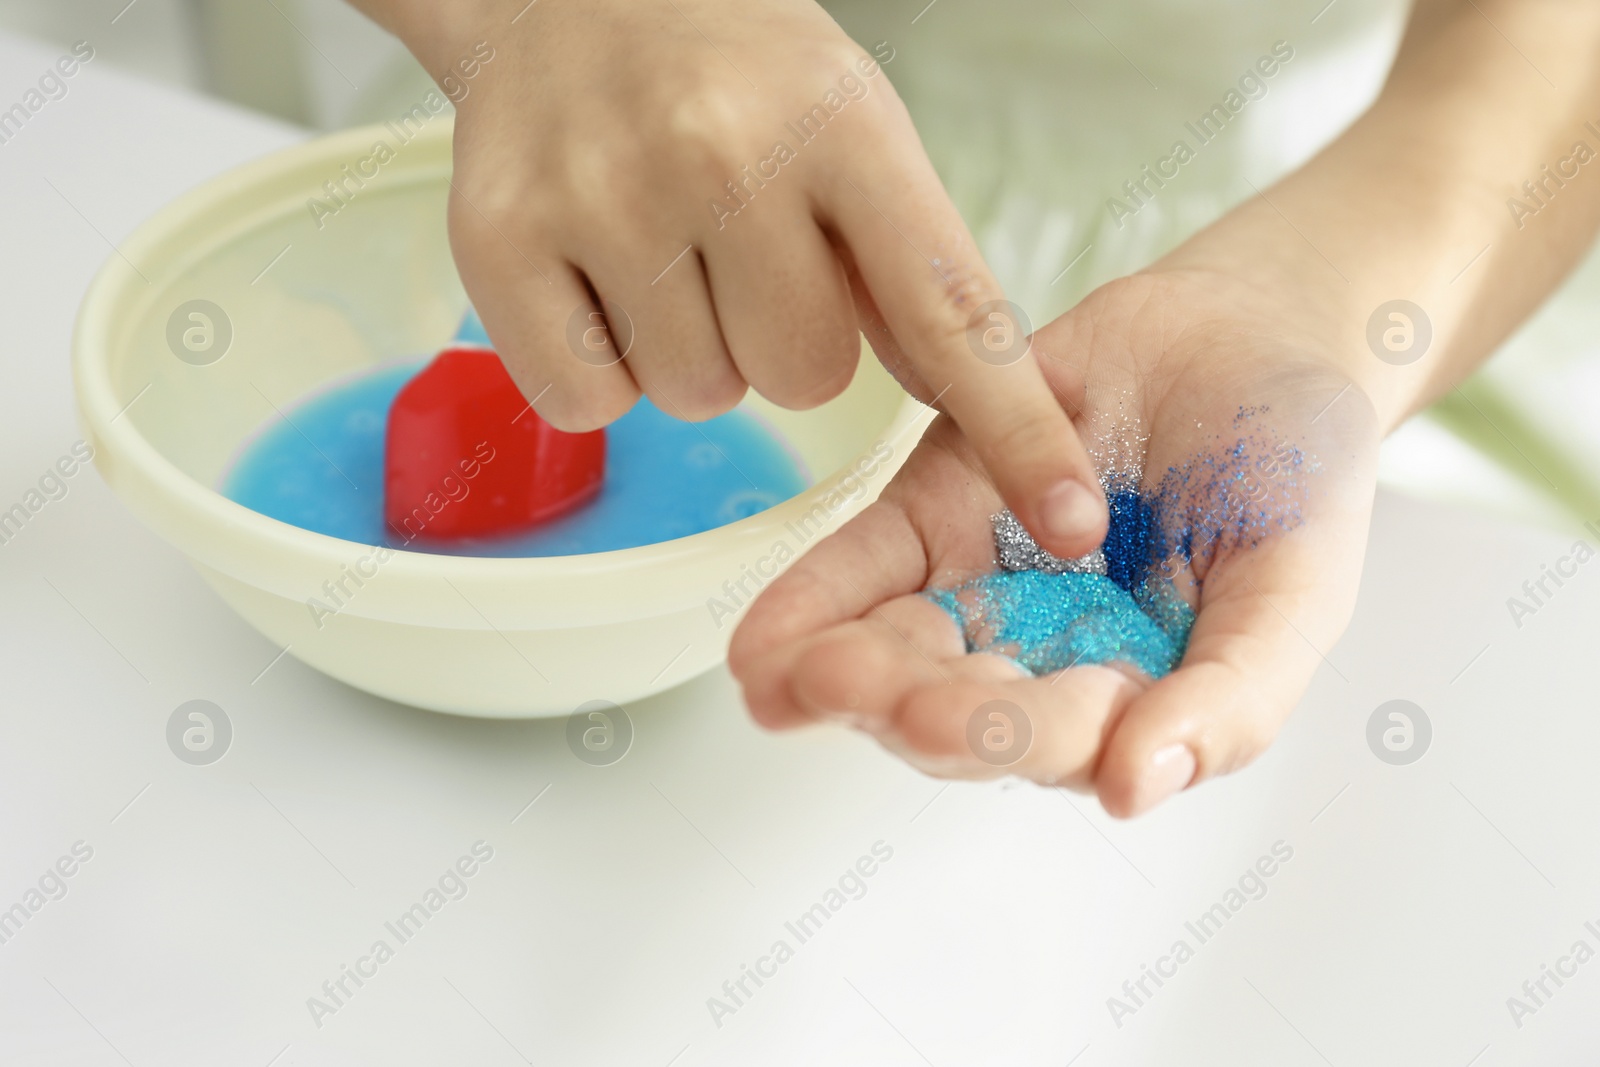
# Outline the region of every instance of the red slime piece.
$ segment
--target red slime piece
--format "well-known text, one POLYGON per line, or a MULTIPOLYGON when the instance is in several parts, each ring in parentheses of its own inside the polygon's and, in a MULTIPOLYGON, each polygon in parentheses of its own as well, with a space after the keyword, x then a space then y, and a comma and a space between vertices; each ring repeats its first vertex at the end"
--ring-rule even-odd
POLYGON ((599 493, 604 472, 605 440, 604 430, 573 434, 559 431, 541 419, 524 398, 494 351, 483 348, 447 348, 399 391, 390 410, 386 436, 384 512, 387 525, 405 541, 506 535, 523 531, 573 510, 599 493))

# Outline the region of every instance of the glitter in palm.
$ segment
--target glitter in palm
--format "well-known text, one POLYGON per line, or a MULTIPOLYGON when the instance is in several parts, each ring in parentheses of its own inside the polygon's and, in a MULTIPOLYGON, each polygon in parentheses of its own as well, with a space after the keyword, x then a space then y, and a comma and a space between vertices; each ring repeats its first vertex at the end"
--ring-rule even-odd
POLYGON ((1127 662, 1154 678, 1168 674, 1181 658, 1194 613, 1179 600, 1180 611, 1169 614, 1170 631, 1141 609, 1134 597, 1103 575, 1069 571, 999 571, 953 589, 926 594, 950 614, 966 632, 968 650, 1005 653, 1035 676, 1079 664, 1127 662))
MULTIPOLYGON (((1267 536, 1299 526, 1306 476, 1315 470, 1295 446, 1247 437, 1167 469, 1153 489, 1143 489, 1137 472, 1113 470, 1102 478, 1111 518, 1103 548, 1079 560, 1064 560, 1043 551, 1009 511, 993 517, 999 570, 956 587, 926 593, 962 627, 968 650, 1006 654, 1036 676, 1080 664, 1127 663, 1154 679, 1165 676, 1181 662, 1195 616, 1166 575, 1199 560, 1209 564, 1219 552, 1252 548, 1267 536)), ((1238 428, 1265 409, 1241 408, 1233 423, 1238 428)))

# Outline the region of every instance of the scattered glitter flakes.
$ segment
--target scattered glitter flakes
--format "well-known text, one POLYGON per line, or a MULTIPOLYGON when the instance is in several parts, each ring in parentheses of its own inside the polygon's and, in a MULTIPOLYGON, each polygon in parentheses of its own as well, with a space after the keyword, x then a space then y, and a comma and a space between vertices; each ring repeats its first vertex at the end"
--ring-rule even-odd
POLYGON ((1040 547, 1011 511, 1007 510, 991 517, 1000 568, 1009 571, 1039 570, 1048 573, 1083 573, 1104 575, 1107 570, 1105 554, 1101 549, 1077 559, 1066 559, 1055 556, 1040 547))
MULTIPOLYGON (((1252 548, 1266 538, 1300 526, 1307 479, 1318 469, 1296 446, 1284 441, 1271 444, 1250 436, 1226 448, 1208 452, 1186 464, 1168 468, 1155 490, 1140 494, 1149 501, 1154 517, 1151 535, 1145 544, 1145 574, 1158 562, 1175 554, 1186 561, 1213 557, 1219 549, 1240 550, 1252 548)), ((1247 418, 1252 413, 1242 408, 1239 418, 1247 418)))

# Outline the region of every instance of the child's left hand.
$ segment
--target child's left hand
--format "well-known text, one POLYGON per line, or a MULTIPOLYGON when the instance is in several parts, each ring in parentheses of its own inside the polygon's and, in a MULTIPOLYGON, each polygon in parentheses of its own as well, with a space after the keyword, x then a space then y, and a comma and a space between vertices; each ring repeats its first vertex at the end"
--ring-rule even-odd
POLYGON ((1305 480, 1294 522, 1261 522, 1255 536, 1200 545, 1175 582, 1197 612, 1184 659, 1158 682, 1126 669, 1081 665, 1034 679, 999 655, 967 654, 965 638, 942 608, 917 594, 995 569, 990 517, 1002 505, 966 437, 941 416, 876 503, 800 560, 753 604, 730 649, 730 664, 758 721, 778 729, 825 717, 857 724, 917 765, 946 776, 990 776, 1007 771, 1096 792, 1113 815, 1138 814, 1191 783, 1241 767, 1266 748, 1346 624, 1355 600, 1374 489, 1377 446, 1382 434, 1460 381, 1553 290, 1600 230, 1600 183, 1571 181, 1530 220, 1507 221, 1506 198, 1545 164, 1571 155, 1574 135, 1600 105, 1600 8, 1585 0, 1497 5, 1492 25, 1472 0, 1419 0, 1384 92, 1366 113, 1308 163, 1185 242, 1147 270, 1105 286, 1035 335, 1033 350, 1083 439, 1130 448, 1147 490, 1176 468, 1228 447, 1244 408, 1250 436, 1292 446, 1320 469, 1305 480), (975 713, 989 700, 1011 701, 1031 728, 1031 742, 1014 764, 997 768, 967 743, 975 713))
POLYGON ((778 729, 822 718, 859 726, 918 767, 944 777, 985 777, 1008 773, 1097 792, 1107 810, 1122 817, 1142 812, 1188 784, 1240 768, 1267 747, 1349 618, 1364 552, 1380 426, 1367 397, 1320 344, 1262 316, 1256 296, 1222 275, 1187 271, 1135 275, 1107 286, 1035 335, 1034 348, 1086 441, 1120 418, 1113 440, 1147 436, 1142 467, 1147 488, 1170 467, 1233 444, 1240 407, 1257 408, 1248 432, 1295 446, 1320 469, 1307 476, 1297 522, 1244 545, 1225 538, 1198 550, 1177 584, 1197 595, 1197 616, 1186 655, 1176 672, 1154 683, 1131 669, 1083 665, 1033 679, 999 656, 967 653, 963 637, 946 612, 918 593, 994 570, 995 552, 989 517, 1004 506, 960 431, 942 415, 877 502, 795 564, 756 601, 734 639, 729 661, 757 721, 778 729), (996 768, 968 747, 968 722, 980 705, 999 698, 1019 706, 1031 725, 1032 744, 1014 765, 996 768))

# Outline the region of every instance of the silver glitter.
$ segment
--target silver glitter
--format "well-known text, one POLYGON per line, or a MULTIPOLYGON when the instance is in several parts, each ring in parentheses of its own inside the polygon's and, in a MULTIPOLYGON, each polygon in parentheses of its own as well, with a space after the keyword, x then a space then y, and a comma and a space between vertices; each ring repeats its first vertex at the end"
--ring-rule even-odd
POLYGON ((1035 570, 1053 574, 1072 573, 1104 575, 1108 572, 1103 550, 1097 549, 1091 554, 1075 559, 1065 559, 1053 555, 1041 548, 1009 509, 995 515, 991 518, 1000 568, 1009 571, 1022 571, 1035 570))

